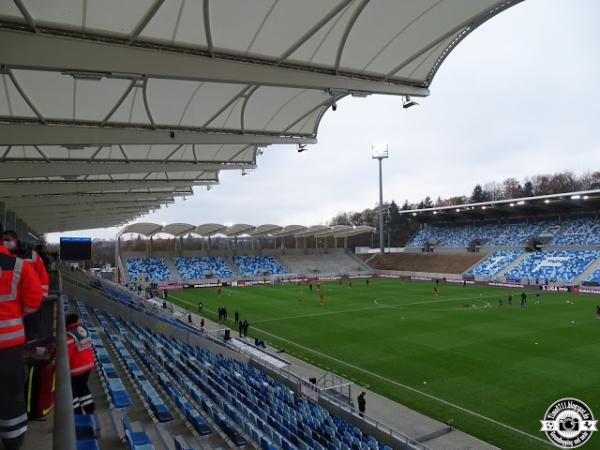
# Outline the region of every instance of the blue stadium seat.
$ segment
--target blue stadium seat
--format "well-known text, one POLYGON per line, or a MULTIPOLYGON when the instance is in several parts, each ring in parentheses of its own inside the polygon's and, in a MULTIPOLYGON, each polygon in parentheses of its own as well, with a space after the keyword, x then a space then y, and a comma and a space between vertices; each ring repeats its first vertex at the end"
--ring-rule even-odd
POLYGON ((500 224, 436 224, 430 225, 418 231, 408 243, 406 247, 420 248, 430 241, 436 242, 437 247, 453 247, 466 248, 473 240, 482 240, 486 246, 523 246, 532 238, 536 238, 553 245, 595 245, 600 244, 600 220, 595 218, 559 220, 545 220, 534 222, 520 222, 500 224))
POLYGON ((154 450, 154 447, 150 439, 144 429, 140 423, 140 430, 134 431, 131 425, 127 416, 123 414, 122 418, 122 422, 125 432, 126 439, 129 445, 131 450, 154 450))
POLYGON ((219 278, 232 278, 233 274, 229 267, 225 263, 223 259, 219 257, 176 257, 174 260, 175 265, 182 279, 201 279, 210 274, 211 276, 219 278))
POLYGON ((600 285, 600 269, 596 269, 583 283, 585 285, 591 285, 596 286, 600 285))
POLYGON ((136 280, 139 278, 143 279, 147 278, 152 281, 169 281, 173 279, 173 277, 168 268, 164 259, 165 258, 130 258, 126 260, 130 280, 136 280))
POLYGON ((266 273, 275 275, 286 274, 287 272, 283 266, 273 256, 234 256, 232 259, 241 274, 251 276, 258 276, 266 273))
POLYGON ((495 275, 519 257, 523 252, 519 250, 513 251, 496 251, 489 255, 482 261, 465 274, 476 276, 491 276, 495 275))
POLYGON ((569 282, 575 280, 592 262, 600 257, 600 251, 584 251, 557 250, 553 251, 543 251, 530 253, 518 264, 505 274, 507 280, 516 281, 520 281, 523 279, 533 279, 546 283, 550 281, 569 282))

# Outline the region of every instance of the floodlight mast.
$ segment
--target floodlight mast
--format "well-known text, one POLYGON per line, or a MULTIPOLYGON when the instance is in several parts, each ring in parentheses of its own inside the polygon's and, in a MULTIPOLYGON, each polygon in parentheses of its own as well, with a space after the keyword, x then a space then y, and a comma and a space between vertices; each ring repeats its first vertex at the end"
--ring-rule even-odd
POLYGON ((379 217, 379 235, 380 253, 385 253, 384 232, 383 209, 383 195, 382 172, 382 160, 388 158, 388 145, 386 144, 384 145, 376 145, 371 147, 371 155, 372 159, 377 159, 379 164, 379 209, 378 213, 379 217))

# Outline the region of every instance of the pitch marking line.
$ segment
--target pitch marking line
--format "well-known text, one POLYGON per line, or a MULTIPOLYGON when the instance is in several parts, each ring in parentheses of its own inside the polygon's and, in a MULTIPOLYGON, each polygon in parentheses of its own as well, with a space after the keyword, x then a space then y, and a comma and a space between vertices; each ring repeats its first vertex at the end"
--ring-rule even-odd
MULTIPOLYGON (((271 336, 281 341, 285 342, 302 349, 351 368, 391 384, 415 393, 430 399, 454 408, 458 410, 487 421, 504 428, 528 437, 544 444, 549 445, 547 441, 541 438, 476 412, 469 409, 443 399, 410 386, 396 381, 350 363, 344 361, 321 352, 302 345, 259 328, 255 326, 252 327, 258 331, 271 336)), ((189 305, 195 306, 191 303, 173 295, 171 296, 189 305)), ((205 308, 209 312, 215 313, 215 311, 205 308)), ((440 301, 449 301, 447 300, 437 300, 440 301)), ((454 300, 462 300, 460 299, 451 299, 454 300)))
POLYGON ((365 373, 373 377, 413 392, 433 400, 474 416, 533 439, 549 446, 548 441, 524 431, 503 423, 491 418, 443 399, 410 386, 398 382, 368 370, 346 362, 326 354, 302 345, 281 337, 277 335, 255 327, 256 330, 271 336, 277 339, 288 343, 304 350, 308 351, 346 366, 358 371, 365 373))

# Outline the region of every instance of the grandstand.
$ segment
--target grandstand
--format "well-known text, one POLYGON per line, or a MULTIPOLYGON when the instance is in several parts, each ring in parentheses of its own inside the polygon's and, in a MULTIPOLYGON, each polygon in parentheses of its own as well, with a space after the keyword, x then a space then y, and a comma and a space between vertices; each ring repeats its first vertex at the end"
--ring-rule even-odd
POLYGON ((307 227, 298 225, 280 226, 269 224, 256 226, 244 224, 225 225, 213 224, 192 225, 179 223, 163 225, 148 223, 135 223, 124 228, 117 234, 117 279, 132 282, 150 282, 173 283, 190 282, 214 279, 230 280, 242 277, 266 277, 288 275, 336 275, 369 272, 370 268, 351 254, 350 242, 353 237, 373 233, 374 228, 366 226, 319 226, 307 227), (121 250, 122 240, 131 233, 147 237, 146 252, 121 250), (166 235, 173 239, 173 251, 154 251, 152 238, 158 235, 166 235), (202 250, 190 250, 185 247, 185 237, 193 236, 200 240, 202 250), (214 240, 221 238, 227 243, 224 248, 216 246, 214 240))
MULTIPOLYGON (((496 280, 529 284, 586 285, 595 284, 598 275, 595 271, 600 262, 600 220, 597 215, 600 205, 600 190, 584 191, 472 204, 400 212, 411 216, 421 223, 421 227, 407 243, 406 253, 423 252, 434 255, 440 255, 459 252, 484 255, 481 260, 461 273, 466 278, 480 280, 496 280)), ((399 270, 407 269, 406 265, 392 266, 399 270)))

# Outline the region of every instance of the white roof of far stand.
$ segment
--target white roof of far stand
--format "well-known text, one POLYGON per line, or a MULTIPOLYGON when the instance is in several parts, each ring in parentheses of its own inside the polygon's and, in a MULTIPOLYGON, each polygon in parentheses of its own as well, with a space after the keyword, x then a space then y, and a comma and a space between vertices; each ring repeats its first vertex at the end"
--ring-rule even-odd
POLYGON ((375 228, 367 226, 352 226, 340 225, 332 226, 318 225, 311 227, 307 227, 299 225, 294 225, 283 227, 271 224, 266 224, 257 226, 246 224, 221 225, 217 224, 205 224, 196 226, 189 224, 179 223, 164 225, 149 223, 135 223, 125 227, 117 234, 120 236, 125 234, 134 233, 150 237, 159 233, 171 235, 175 237, 192 234, 204 237, 209 237, 219 234, 228 237, 248 236, 253 237, 271 237, 275 238, 292 236, 300 238, 319 237, 348 237, 363 234, 373 233, 375 228))

